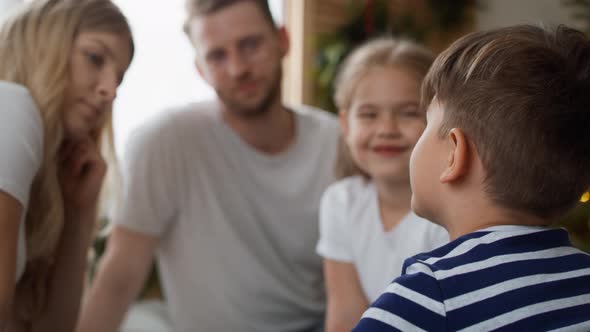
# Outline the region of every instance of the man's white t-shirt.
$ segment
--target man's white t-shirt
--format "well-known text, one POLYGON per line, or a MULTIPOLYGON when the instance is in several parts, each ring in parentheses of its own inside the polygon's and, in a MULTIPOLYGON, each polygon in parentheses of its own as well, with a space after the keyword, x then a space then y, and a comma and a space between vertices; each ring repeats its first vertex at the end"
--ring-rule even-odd
POLYGON ((19 226, 17 253, 16 282, 20 279, 26 264, 25 217, 28 206, 30 190, 33 180, 42 162, 43 150, 43 126, 39 111, 28 91, 24 86, 0 80, 0 190, 15 198, 22 205, 22 215, 19 226))
POLYGON ((321 195, 332 181, 338 134, 338 123, 333 115, 307 107, 294 110, 297 132, 295 140, 286 152, 272 156, 260 152, 247 144, 222 120, 218 102, 206 102, 171 111, 151 121, 132 135, 127 151, 127 161, 123 164, 125 185, 123 202, 114 220, 116 224, 132 230, 160 238, 157 258, 160 275, 175 331, 309 331, 323 326, 325 305, 321 259, 314 251, 318 238, 318 212, 321 195))
POLYGON ((353 176, 339 181, 331 185, 326 191, 322 198, 320 210, 320 240, 317 246, 317 252, 325 258, 337 261, 352 263, 356 268, 363 291, 371 303, 379 297, 392 280, 401 275, 402 267, 405 259, 420 253, 429 251, 449 242, 448 232, 441 227, 417 216, 413 212, 409 212, 391 231, 385 231, 381 220, 377 192, 372 182, 366 180, 360 176, 353 176))

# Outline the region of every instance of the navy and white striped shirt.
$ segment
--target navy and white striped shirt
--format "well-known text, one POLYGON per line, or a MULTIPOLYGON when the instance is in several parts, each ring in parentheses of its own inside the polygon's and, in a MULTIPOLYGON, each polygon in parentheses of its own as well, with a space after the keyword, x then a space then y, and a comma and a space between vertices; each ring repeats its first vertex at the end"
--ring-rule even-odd
POLYGON ((590 331, 590 255, 572 247, 566 230, 540 227, 510 226, 495 226, 463 236, 436 250, 407 259, 404 265, 404 274, 395 280, 364 314, 354 331, 551 331, 590 331))

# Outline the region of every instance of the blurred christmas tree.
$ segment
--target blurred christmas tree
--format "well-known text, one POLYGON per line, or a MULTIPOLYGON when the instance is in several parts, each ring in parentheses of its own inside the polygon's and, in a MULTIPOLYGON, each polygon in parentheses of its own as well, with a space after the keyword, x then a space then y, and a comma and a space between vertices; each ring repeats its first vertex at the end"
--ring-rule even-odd
POLYGON ((555 226, 560 227, 564 227, 568 229, 571 235, 571 239, 574 245, 590 253, 590 192, 585 192, 576 207, 571 210, 571 211, 558 221, 556 222, 555 226))
POLYGON ((334 79, 341 63, 352 50, 363 42, 373 38, 384 36, 390 36, 406 38, 423 43, 430 38, 436 38, 465 24, 470 19, 468 11, 476 5, 476 0, 427 0, 410 2, 386 0, 348 0, 348 6, 349 20, 336 31, 318 37, 316 41, 315 69, 314 76, 315 105, 330 111, 335 111, 335 106, 332 99, 334 79))
MULTIPOLYGON (((571 211, 554 224, 559 227, 566 227, 570 232, 572 241, 576 246, 590 253, 590 192, 586 192, 581 198, 579 203, 571 211)), ((563 4, 569 7, 571 11, 571 17, 575 22, 580 24, 579 28, 583 29, 588 34, 590 34, 590 0, 562 0, 563 4)), ((580 158, 584 158, 582 155, 580 158)))

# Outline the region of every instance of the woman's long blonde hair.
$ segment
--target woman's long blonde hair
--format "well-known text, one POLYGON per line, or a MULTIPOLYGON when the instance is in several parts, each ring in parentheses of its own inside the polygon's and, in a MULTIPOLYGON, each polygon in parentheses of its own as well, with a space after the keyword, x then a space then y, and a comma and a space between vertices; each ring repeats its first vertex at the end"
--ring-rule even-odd
MULTIPOLYGON (((44 127, 44 139, 43 162, 34 180, 30 194, 29 206, 26 212, 27 263, 25 273, 17 286, 16 298, 21 319, 29 320, 44 310, 48 283, 52 265, 64 224, 64 204, 58 178, 58 151, 64 138, 64 131, 62 123, 62 110, 66 88, 69 83, 69 61, 75 37, 82 31, 99 31, 110 32, 129 37, 132 54, 134 49, 130 29, 126 19, 117 6, 109 0, 36 0, 26 4, 4 22, 0 31, 0 79, 20 84, 26 87, 35 101, 40 112, 44 127)), ((112 113, 107 111, 108 117, 101 130, 94 138, 108 161, 114 161, 114 155, 112 124, 112 113)), ((113 170, 110 164, 109 173, 113 170)))
MULTIPOLYGON (((434 54, 424 47, 411 41, 387 37, 383 37, 366 42, 353 51, 342 64, 335 81, 334 101, 340 112, 350 109, 354 93, 360 81, 370 70, 375 68, 392 67, 405 69, 415 74, 420 83, 424 78, 434 60, 434 54)), ((337 158, 335 166, 336 179, 340 179, 359 174, 366 178, 370 177, 355 164, 342 136, 339 142, 337 158)))

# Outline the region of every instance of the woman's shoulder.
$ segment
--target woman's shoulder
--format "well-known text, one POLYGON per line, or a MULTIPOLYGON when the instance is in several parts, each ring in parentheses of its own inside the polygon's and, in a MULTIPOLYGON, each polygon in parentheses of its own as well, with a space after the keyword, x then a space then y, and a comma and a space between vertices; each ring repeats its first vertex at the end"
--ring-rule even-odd
POLYGON ((41 116, 34 102, 27 89, 21 85, 0 80, 0 184, 3 190, 19 200, 23 206, 27 205, 31 183, 41 164, 43 156, 43 126, 41 116))
POLYGON ((0 81, 0 93, 9 93, 24 94, 29 95, 28 89, 24 86, 23 85, 12 82, 1 80, 0 81))
POLYGON ((17 119, 20 118, 27 118, 31 119, 40 125, 41 123, 41 118, 34 100, 26 87, 22 85, 11 82, 4 81, 0 81, 0 111, 3 117, 10 116, 17 119))
POLYGON ((33 101, 28 89, 24 86, 16 83, 5 81, 0 80, 0 97, 3 97, 0 100, 2 103, 15 100, 16 101, 33 101))

